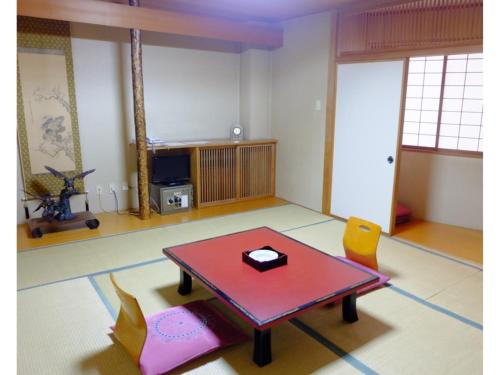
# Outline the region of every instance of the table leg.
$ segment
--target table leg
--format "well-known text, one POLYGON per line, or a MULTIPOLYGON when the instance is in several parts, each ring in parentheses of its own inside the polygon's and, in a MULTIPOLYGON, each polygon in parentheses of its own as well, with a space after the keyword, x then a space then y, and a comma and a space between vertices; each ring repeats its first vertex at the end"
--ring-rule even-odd
POLYGON ((180 269, 180 281, 178 289, 178 293, 181 295, 186 295, 191 293, 192 289, 192 277, 187 273, 184 270, 180 269))
POLYGON ((358 319, 356 305, 356 294, 353 294, 343 297, 342 302, 342 306, 343 320, 350 323, 356 322, 358 319))
POLYGON ((272 361, 271 350, 271 329, 262 330, 254 329, 254 351, 253 360, 260 368, 268 364, 272 361))

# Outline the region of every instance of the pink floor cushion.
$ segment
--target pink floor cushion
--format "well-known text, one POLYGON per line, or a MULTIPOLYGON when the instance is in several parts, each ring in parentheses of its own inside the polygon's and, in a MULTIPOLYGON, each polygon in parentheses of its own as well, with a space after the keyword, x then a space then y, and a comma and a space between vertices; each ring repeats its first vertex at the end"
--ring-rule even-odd
POLYGON ((234 326, 225 318, 205 301, 195 301, 181 306, 174 307, 146 318, 148 334, 140 359, 140 370, 143 375, 155 375, 165 373, 191 360, 218 349, 231 345, 243 342, 250 338, 234 326))
POLYGON ((390 277, 384 274, 378 272, 370 268, 365 266, 346 258, 341 256, 337 256, 338 259, 346 263, 354 265, 358 268, 362 269, 362 270, 377 276, 379 277, 379 281, 364 288, 360 289, 357 293, 359 295, 365 294, 384 285, 384 284, 390 280, 390 277))

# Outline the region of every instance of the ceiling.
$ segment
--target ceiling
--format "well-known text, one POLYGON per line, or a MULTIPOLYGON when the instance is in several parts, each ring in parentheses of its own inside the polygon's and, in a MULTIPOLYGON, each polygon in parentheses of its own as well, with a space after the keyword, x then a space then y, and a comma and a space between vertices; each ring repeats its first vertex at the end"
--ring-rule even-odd
MULTIPOLYGON (((333 8, 355 6, 359 6, 369 4, 382 5, 398 3, 398 0, 140 0, 141 7, 183 12, 194 14, 214 16, 250 21, 278 22, 288 19, 328 10, 333 8)), ((128 4, 128 0, 100 0, 117 3, 128 4)))

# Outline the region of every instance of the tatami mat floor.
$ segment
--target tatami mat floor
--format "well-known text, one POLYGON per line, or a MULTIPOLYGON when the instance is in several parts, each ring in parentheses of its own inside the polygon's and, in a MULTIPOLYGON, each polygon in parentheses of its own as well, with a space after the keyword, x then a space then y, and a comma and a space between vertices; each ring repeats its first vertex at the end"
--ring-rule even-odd
MULTIPOLYGON (((341 255, 344 223, 299 206, 289 204, 282 206, 171 226, 33 250, 18 253, 18 374, 138 374, 138 370, 119 345, 108 334, 120 305, 109 284, 109 272, 114 272, 119 283, 137 297, 145 313, 149 314, 190 300, 211 298, 209 293, 196 284, 190 297, 177 295, 178 269, 160 253, 164 247, 266 225, 328 253, 341 255)), ((304 374, 355 373, 376 374, 482 374, 482 266, 468 261, 427 251, 384 237, 380 241, 378 254, 381 270, 391 276, 391 285, 358 299, 359 321, 354 324, 343 324, 339 308, 322 308, 311 311, 298 319, 273 329, 273 363, 259 369, 251 360, 252 342, 213 353, 178 369, 175 373, 216 374, 304 374)), ((211 303, 225 311, 227 316, 249 333, 251 329, 212 298, 211 303)))

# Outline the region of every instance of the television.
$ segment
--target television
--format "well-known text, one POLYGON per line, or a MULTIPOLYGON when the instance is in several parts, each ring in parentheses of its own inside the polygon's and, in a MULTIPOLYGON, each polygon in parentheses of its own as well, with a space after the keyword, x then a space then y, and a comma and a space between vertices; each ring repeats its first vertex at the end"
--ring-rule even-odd
POLYGON ((189 182, 190 176, 190 156, 187 154, 179 154, 181 155, 158 156, 153 156, 152 161, 152 184, 162 184, 171 186, 176 185, 181 185, 189 182))

